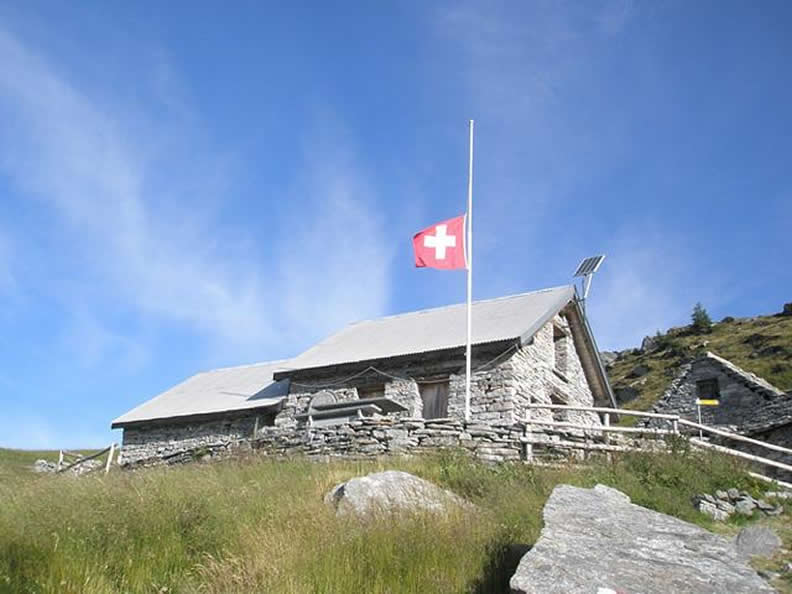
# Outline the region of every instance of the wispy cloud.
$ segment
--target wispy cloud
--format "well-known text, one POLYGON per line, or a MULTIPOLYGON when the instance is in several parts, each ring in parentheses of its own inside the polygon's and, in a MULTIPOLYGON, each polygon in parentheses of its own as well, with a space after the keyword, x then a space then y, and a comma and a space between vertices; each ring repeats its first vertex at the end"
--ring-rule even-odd
MULTIPOLYGON (((147 119, 144 110, 85 90, 8 32, 0 29, 0 112, 11 125, 0 130, 0 166, 21 190, 51 209, 52 225, 64 234, 70 249, 87 256, 74 260, 88 262, 102 286, 85 287, 90 296, 206 334, 215 348, 249 358, 267 358, 272 348, 280 353, 305 345, 300 333, 307 324, 321 333, 361 312, 378 313, 387 299, 387 255, 376 219, 369 212, 371 196, 359 171, 350 163, 342 171, 326 168, 327 159, 310 156, 305 165, 305 177, 314 181, 306 187, 299 225, 279 236, 268 231, 260 236, 220 222, 217 191, 230 191, 230 185, 217 164, 222 158, 178 124, 191 118, 147 119), (370 275, 357 292, 348 290, 353 277, 350 252, 366 244, 363 253, 381 273, 370 275), (272 251, 280 255, 274 262, 262 259, 274 237, 280 242, 272 251)), ((95 316, 90 316, 81 331, 71 328, 67 332, 93 336, 89 343, 101 351, 119 344, 95 316)), ((171 70, 163 66, 155 72, 155 87, 166 87, 166 104, 172 109, 184 109, 185 101, 171 70)), ((86 351, 86 361, 101 355, 86 351)))
POLYGON ((378 202, 376 189, 362 176, 352 156, 328 145, 327 138, 313 138, 305 156, 304 173, 291 195, 295 209, 283 223, 278 243, 279 261, 279 286, 289 330, 301 334, 304 340, 321 338, 323 334, 348 322, 380 314, 387 308, 390 294, 390 266, 392 251, 383 219, 372 207, 378 202))

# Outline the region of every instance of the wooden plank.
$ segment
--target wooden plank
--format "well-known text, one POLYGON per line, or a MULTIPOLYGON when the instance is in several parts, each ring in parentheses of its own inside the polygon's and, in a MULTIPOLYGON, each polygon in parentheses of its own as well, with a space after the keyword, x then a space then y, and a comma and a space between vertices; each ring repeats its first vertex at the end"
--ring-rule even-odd
POLYGON ((115 450, 115 444, 113 443, 110 447, 105 468, 105 474, 109 473, 110 468, 115 450))
POLYGON ((777 484, 778 486, 788 490, 792 490, 792 484, 787 482, 786 482, 753 472, 748 472, 749 475, 753 477, 773 484, 777 484))
POLYGON ((539 425, 555 427, 560 427, 578 429, 584 431, 594 431, 604 433, 608 432, 621 433, 653 434, 664 435, 674 433, 670 430, 649 428, 610 426, 600 425, 585 425, 568 422, 556 421, 532 421, 532 425, 539 425))
POLYGON ((746 459, 792 472, 792 466, 779 462, 758 456, 750 454, 722 446, 714 444, 695 438, 691 438, 690 443, 699 446, 746 459))
MULTIPOLYGON (((541 441, 534 439, 525 443, 530 443, 534 446, 557 447, 562 448, 588 450, 611 452, 624 452, 635 451, 641 448, 634 448, 627 446, 623 446, 599 444, 588 444, 580 442, 562 441, 541 441)), ((534 457, 542 453, 534 451, 534 457)), ((525 438, 521 438, 522 442, 525 438)))
POLYGON ((532 403, 527 405, 528 408, 536 409, 559 410, 564 410, 603 413, 611 413, 619 415, 623 415, 662 419, 671 420, 679 419, 678 415, 663 414, 604 407, 593 407, 569 405, 541 404, 532 403))
POLYGON ((739 434, 719 429, 689 421, 681 418, 678 423, 687 426, 725 437, 738 441, 749 443, 763 447, 770 450, 778 451, 783 453, 792 454, 792 449, 785 448, 781 446, 743 436, 739 434))

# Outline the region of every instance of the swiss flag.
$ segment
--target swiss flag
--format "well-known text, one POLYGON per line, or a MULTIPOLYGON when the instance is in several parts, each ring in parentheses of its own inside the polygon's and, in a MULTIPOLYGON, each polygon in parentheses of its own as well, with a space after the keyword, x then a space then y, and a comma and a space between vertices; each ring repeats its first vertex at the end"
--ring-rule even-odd
POLYGON ((428 267, 440 269, 457 269, 466 268, 465 247, 464 243, 465 229, 465 216, 461 215, 455 218, 440 222, 425 229, 414 235, 413 240, 416 267, 428 267))

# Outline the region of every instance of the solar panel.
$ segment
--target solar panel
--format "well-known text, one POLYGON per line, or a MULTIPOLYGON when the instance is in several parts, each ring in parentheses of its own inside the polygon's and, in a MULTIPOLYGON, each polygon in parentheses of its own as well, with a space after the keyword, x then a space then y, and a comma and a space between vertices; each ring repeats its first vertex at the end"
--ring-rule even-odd
POLYGON ((606 255, 598 255, 591 257, 585 258, 578 267, 574 275, 576 277, 587 276, 585 275, 594 274, 604 259, 606 255))

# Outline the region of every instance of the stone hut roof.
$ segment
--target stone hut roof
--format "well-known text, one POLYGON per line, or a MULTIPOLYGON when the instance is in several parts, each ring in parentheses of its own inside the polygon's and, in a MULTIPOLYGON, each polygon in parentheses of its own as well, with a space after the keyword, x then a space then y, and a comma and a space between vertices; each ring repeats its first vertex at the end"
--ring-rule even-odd
MULTIPOLYGON (((370 361, 462 347, 466 346, 466 304, 448 306, 412 312, 353 323, 315 345, 291 361, 290 370, 294 371, 370 361)), ((523 344, 527 343, 542 326, 565 307, 575 296, 574 286, 563 286, 472 303, 472 344, 477 345, 519 339, 523 344)))
POLYGON ((212 370, 199 373, 176 385, 117 418, 112 423, 112 428, 118 428, 144 422, 163 420, 183 421, 195 417, 255 409, 275 408, 288 393, 289 380, 273 381, 273 372, 287 364, 287 360, 269 362, 212 370))
MULTIPOLYGON (((370 361, 464 347, 466 343, 466 305, 461 304, 379 318, 351 324, 293 359, 220 369, 199 373, 115 419, 111 424, 114 429, 139 423, 168 420, 181 421, 197 417, 254 409, 267 409, 279 406, 289 389, 289 376, 296 371, 370 361)), ((527 344, 538 330, 565 308, 569 314, 571 330, 594 395, 599 403, 615 407, 615 401, 589 325, 577 299, 574 286, 568 285, 473 303, 473 344, 477 345, 510 341, 527 344)))

